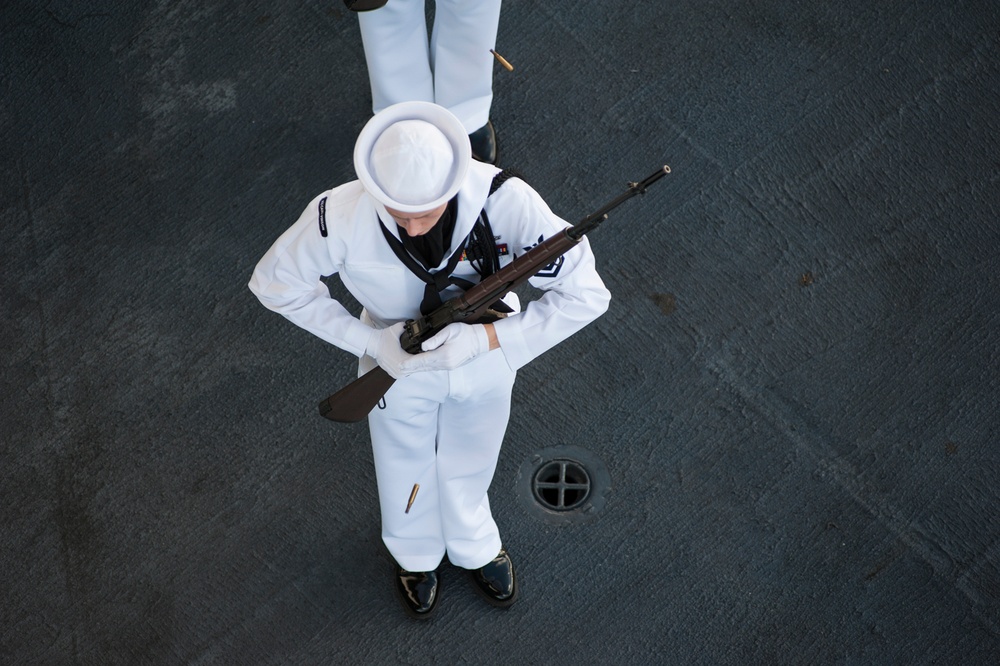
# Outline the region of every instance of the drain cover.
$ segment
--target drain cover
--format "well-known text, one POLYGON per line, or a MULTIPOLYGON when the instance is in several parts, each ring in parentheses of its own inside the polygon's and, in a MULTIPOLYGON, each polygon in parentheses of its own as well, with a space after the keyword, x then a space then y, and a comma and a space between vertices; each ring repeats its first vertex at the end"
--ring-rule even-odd
POLYGON ((536 472, 533 479, 533 492, 537 501, 547 508, 557 511, 568 511, 580 507, 586 500, 590 494, 591 483, 589 474, 584 466, 574 460, 560 459, 543 464, 536 472))
POLYGON ((562 523, 587 521, 593 518, 605 503, 605 495, 610 488, 610 477, 604 465, 592 452, 577 446, 556 446, 543 449, 529 456, 521 465, 518 476, 518 494, 529 511, 549 522, 562 523))

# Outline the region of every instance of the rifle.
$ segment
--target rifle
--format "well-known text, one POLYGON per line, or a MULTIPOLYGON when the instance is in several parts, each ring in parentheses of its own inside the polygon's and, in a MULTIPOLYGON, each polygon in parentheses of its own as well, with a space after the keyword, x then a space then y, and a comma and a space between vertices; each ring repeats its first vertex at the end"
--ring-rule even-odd
MULTIPOLYGON (((414 355, 421 352, 421 344, 452 323, 494 321, 498 316, 489 308, 500 298, 523 283, 571 249, 589 232, 606 220, 610 211, 636 194, 644 194, 648 187, 671 171, 669 165, 665 165, 641 182, 629 182, 627 191, 585 218, 575 226, 570 226, 550 237, 462 294, 450 299, 425 316, 407 321, 400 339, 401 348, 414 355)), ((347 423, 360 421, 375 407, 395 381, 385 370, 378 366, 319 403, 320 415, 333 421, 347 423)))

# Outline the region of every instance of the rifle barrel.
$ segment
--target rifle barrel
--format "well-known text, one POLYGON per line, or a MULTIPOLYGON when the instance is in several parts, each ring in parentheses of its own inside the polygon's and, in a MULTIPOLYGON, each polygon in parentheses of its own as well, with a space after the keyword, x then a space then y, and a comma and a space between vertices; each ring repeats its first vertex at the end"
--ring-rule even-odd
POLYGON ((608 219, 608 213, 628 199, 638 194, 643 194, 650 185, 671 172, 669 165, 665 165, 640 182, 629 182, 627 191, 605 205, 597 211, 589 215, 576 225, 568 232, 571 237, 578 240, 608 219))

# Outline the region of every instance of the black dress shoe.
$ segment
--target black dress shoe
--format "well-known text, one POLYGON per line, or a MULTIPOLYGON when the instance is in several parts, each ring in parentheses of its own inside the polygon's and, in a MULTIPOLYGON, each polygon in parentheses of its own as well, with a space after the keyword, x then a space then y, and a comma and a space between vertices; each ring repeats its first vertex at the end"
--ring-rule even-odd
POLYGON ((496 164, 497 158, 497 141, 495 131, 491 121, 488 121, 486 125, 475 131, 469 135, 472 151, 472 157, 478 161, 490 164, 496 164))
POLYGON ((469 571, 477 589, 491 604, 500 607, 507 607, 514 602, 517 591, 514 568, 509 556, 504 549, 501 549, 497 556, 490 562, 482 568, 469 571))
POLYGON ((397 566, 395 589, 407 613, 413 617, 420 619, 425 619, 429 617, 436 606, 438 595, 438 575, 436 571, 420 572, 409 572, 397 566))

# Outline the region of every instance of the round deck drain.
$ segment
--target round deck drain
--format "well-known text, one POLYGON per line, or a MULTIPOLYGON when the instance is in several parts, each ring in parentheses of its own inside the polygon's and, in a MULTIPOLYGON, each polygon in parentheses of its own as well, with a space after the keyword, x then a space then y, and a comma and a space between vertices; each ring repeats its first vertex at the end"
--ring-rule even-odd
POLYGON ((535 473, 532 486, 535 499, 546 508, 556 511, 568 511, 582 506, 590 494, 591 483, 589 474, 584 466, 574 460, 559 459, 543 464, 535 473))
POLYGON ((605 504, 605 495, 610 489, 610 477, 603 463, 592 452, 577 446, 556 446, 543 449, 529 456, 521 465, 518 476, 518 494, 529 511, 549 522, 556 523, 584 522, 593 519, 605 504))

